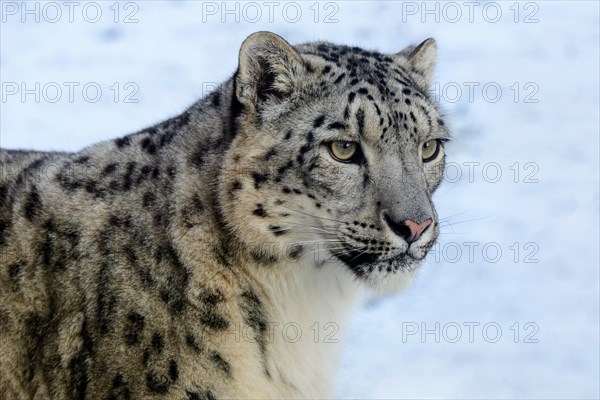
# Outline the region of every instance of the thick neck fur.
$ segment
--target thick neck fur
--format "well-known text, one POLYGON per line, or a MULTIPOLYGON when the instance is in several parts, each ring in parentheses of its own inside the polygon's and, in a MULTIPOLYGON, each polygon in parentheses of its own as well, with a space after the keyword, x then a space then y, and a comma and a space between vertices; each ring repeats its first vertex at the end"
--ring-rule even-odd
MULTIPOLYGON (((206 254, 199 254, 209 250, 216 261, 214 268, 238 291, 243 291, 245 287, 252 287, 263 303, 267 325, 265 360, 260 372, 248 369, 246 379, 239 377, 241 386, 250 387, 256 384, 249 382, 265 379, 262 368, 266 369, 269 382, 262 387, 278 388, 271 396, 321 397, 328 395, 339 346, 345 330, 345 322, 359 292, 358 286, 349 272, 339 265, 324 263, 312 252, 305 253, 300 259, 280 261, 266 265, 258 259, 226 226, 219 201, 219 181, 225 164, 225 155, 235 135, 230 114, 233 85, 230 80, 213 93, 190 108, 191 119, 198 128, 187 132, 176 141, 180 159, 190 161, 195 168, 182 169, 173 198, 177 209, 184 209, 194 193, 200 193, 204 203, 213 210, 205 215, 212 216, 210 221, 202 220, 202 226, 179 226, 172 230, 179 239, 174 241, 184 256, 193 263, 197 260, 206 261, 206 254), (206 244, 207 232, 212 239, 206 244)), ((247 389, 239 392, 248 395, 247 389)))
POLYGON ((252 272, 261 281, 270 301, 270 313, 273 321, 272 340, 269 350, 269 365, 282 381, 289 383, 282 394, 308 398, 329 396, 338 352, 345 333, 346 320, 359 292, 357 285, 349 275, 338 266, 332 265, 316 266, 313 254, 307 254, 304 258, 293 264, 276 265, 272 268, 257 268, 252 272))

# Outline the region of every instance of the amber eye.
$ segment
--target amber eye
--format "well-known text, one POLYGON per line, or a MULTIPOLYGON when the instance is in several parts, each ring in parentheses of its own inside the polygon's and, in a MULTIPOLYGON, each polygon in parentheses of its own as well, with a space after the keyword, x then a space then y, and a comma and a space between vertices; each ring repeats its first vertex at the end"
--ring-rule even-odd
POLYGON ((348 141, 332 141, 329 147, 331 155, 337 160, 343 162, 348 162, 353 161, 353 159, 359 152, 359 147, 356 142, 348 141))
POLYGON ((423 162, 429 162, 437 158, 439 154, 441 146, 437 139, 433 139, 423 143, 422 148, 422 158, 423 162))

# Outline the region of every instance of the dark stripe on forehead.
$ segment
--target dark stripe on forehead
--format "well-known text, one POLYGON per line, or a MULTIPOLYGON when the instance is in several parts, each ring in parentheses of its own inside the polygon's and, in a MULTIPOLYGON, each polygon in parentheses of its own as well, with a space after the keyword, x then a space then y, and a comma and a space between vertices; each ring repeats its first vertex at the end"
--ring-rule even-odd
POLYGON ((334 84, 337 84, 341 82, 341 81, 346 75, 347 74, 343 73, 334 81, 334 84))
POLYGON ((323 115, 321 115, 314 120, 313 127, 316 128, 320 127, 323 123, 325 119, 325 116, 323 115))
POLYGON ((361 137, 364 137, 364 125, 365 115, 363 109, 359 109, 356 113, 356 117, 358 129, 358 132, 361 137))
POLYGON ((423 113, 427 119, 428 123, 428 132, 431 132, 433 128, 431 115, 430 117, 428 110, 422 105, 419 105, 419 108, 423 113))
POLYGON ((346 129, 346 125, 344 123, 336 121, 328 125, 327 128, 331 130, 342 130, 346 129))

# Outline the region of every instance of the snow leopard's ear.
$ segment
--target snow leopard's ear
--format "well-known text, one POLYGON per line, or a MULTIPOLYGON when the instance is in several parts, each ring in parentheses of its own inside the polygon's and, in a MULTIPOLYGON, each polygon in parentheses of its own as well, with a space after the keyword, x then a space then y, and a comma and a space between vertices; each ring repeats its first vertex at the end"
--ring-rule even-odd
POLYGON ((243 104, 254 108, 260 103, 270 100, 280 100, 293 91, 295 84, 304 68, 303 60, 297 51, 281 37, 271 32, 256 32, 247 37, 240 48, 238 69, 236 73, 236 97, 243 104))
POLYGON ((432 81, 436 58, 437 48, 436 41, 432 38, 427 39, 417 46, 410 46, 405 49, 396 55, 396 59, 403 59, 407 61, 409 66, 411 75, 414 77, 418 85, 425 89, 429 88, 432 81))

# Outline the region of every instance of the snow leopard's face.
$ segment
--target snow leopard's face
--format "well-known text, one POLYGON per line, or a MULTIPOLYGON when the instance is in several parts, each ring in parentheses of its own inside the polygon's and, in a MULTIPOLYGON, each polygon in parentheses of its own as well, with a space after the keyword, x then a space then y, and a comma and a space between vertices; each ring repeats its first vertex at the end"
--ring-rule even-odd
POLYGON ((236 81, 237 102, 232 105, 238 115, 238 135, 228 156, 228 165, 236 166, 224 175, 223 200, 225 218, 234 231, 248 244, 257 260, 267 263, 312 252, 318 263, 342 264, 361 280, 380 290, 393 290, 406 283, 434 243, 439 231, 438 218, 431 200, 432 193, 440 183, 444 166, 444 143, 447 139, 447 133, 435 104, 426 93, 433 66, 435 43, 430 40, 392 56, 326 43, 310 43, 293 49, 282 39, 270 33, 250 36, 242 47, 236 81))

